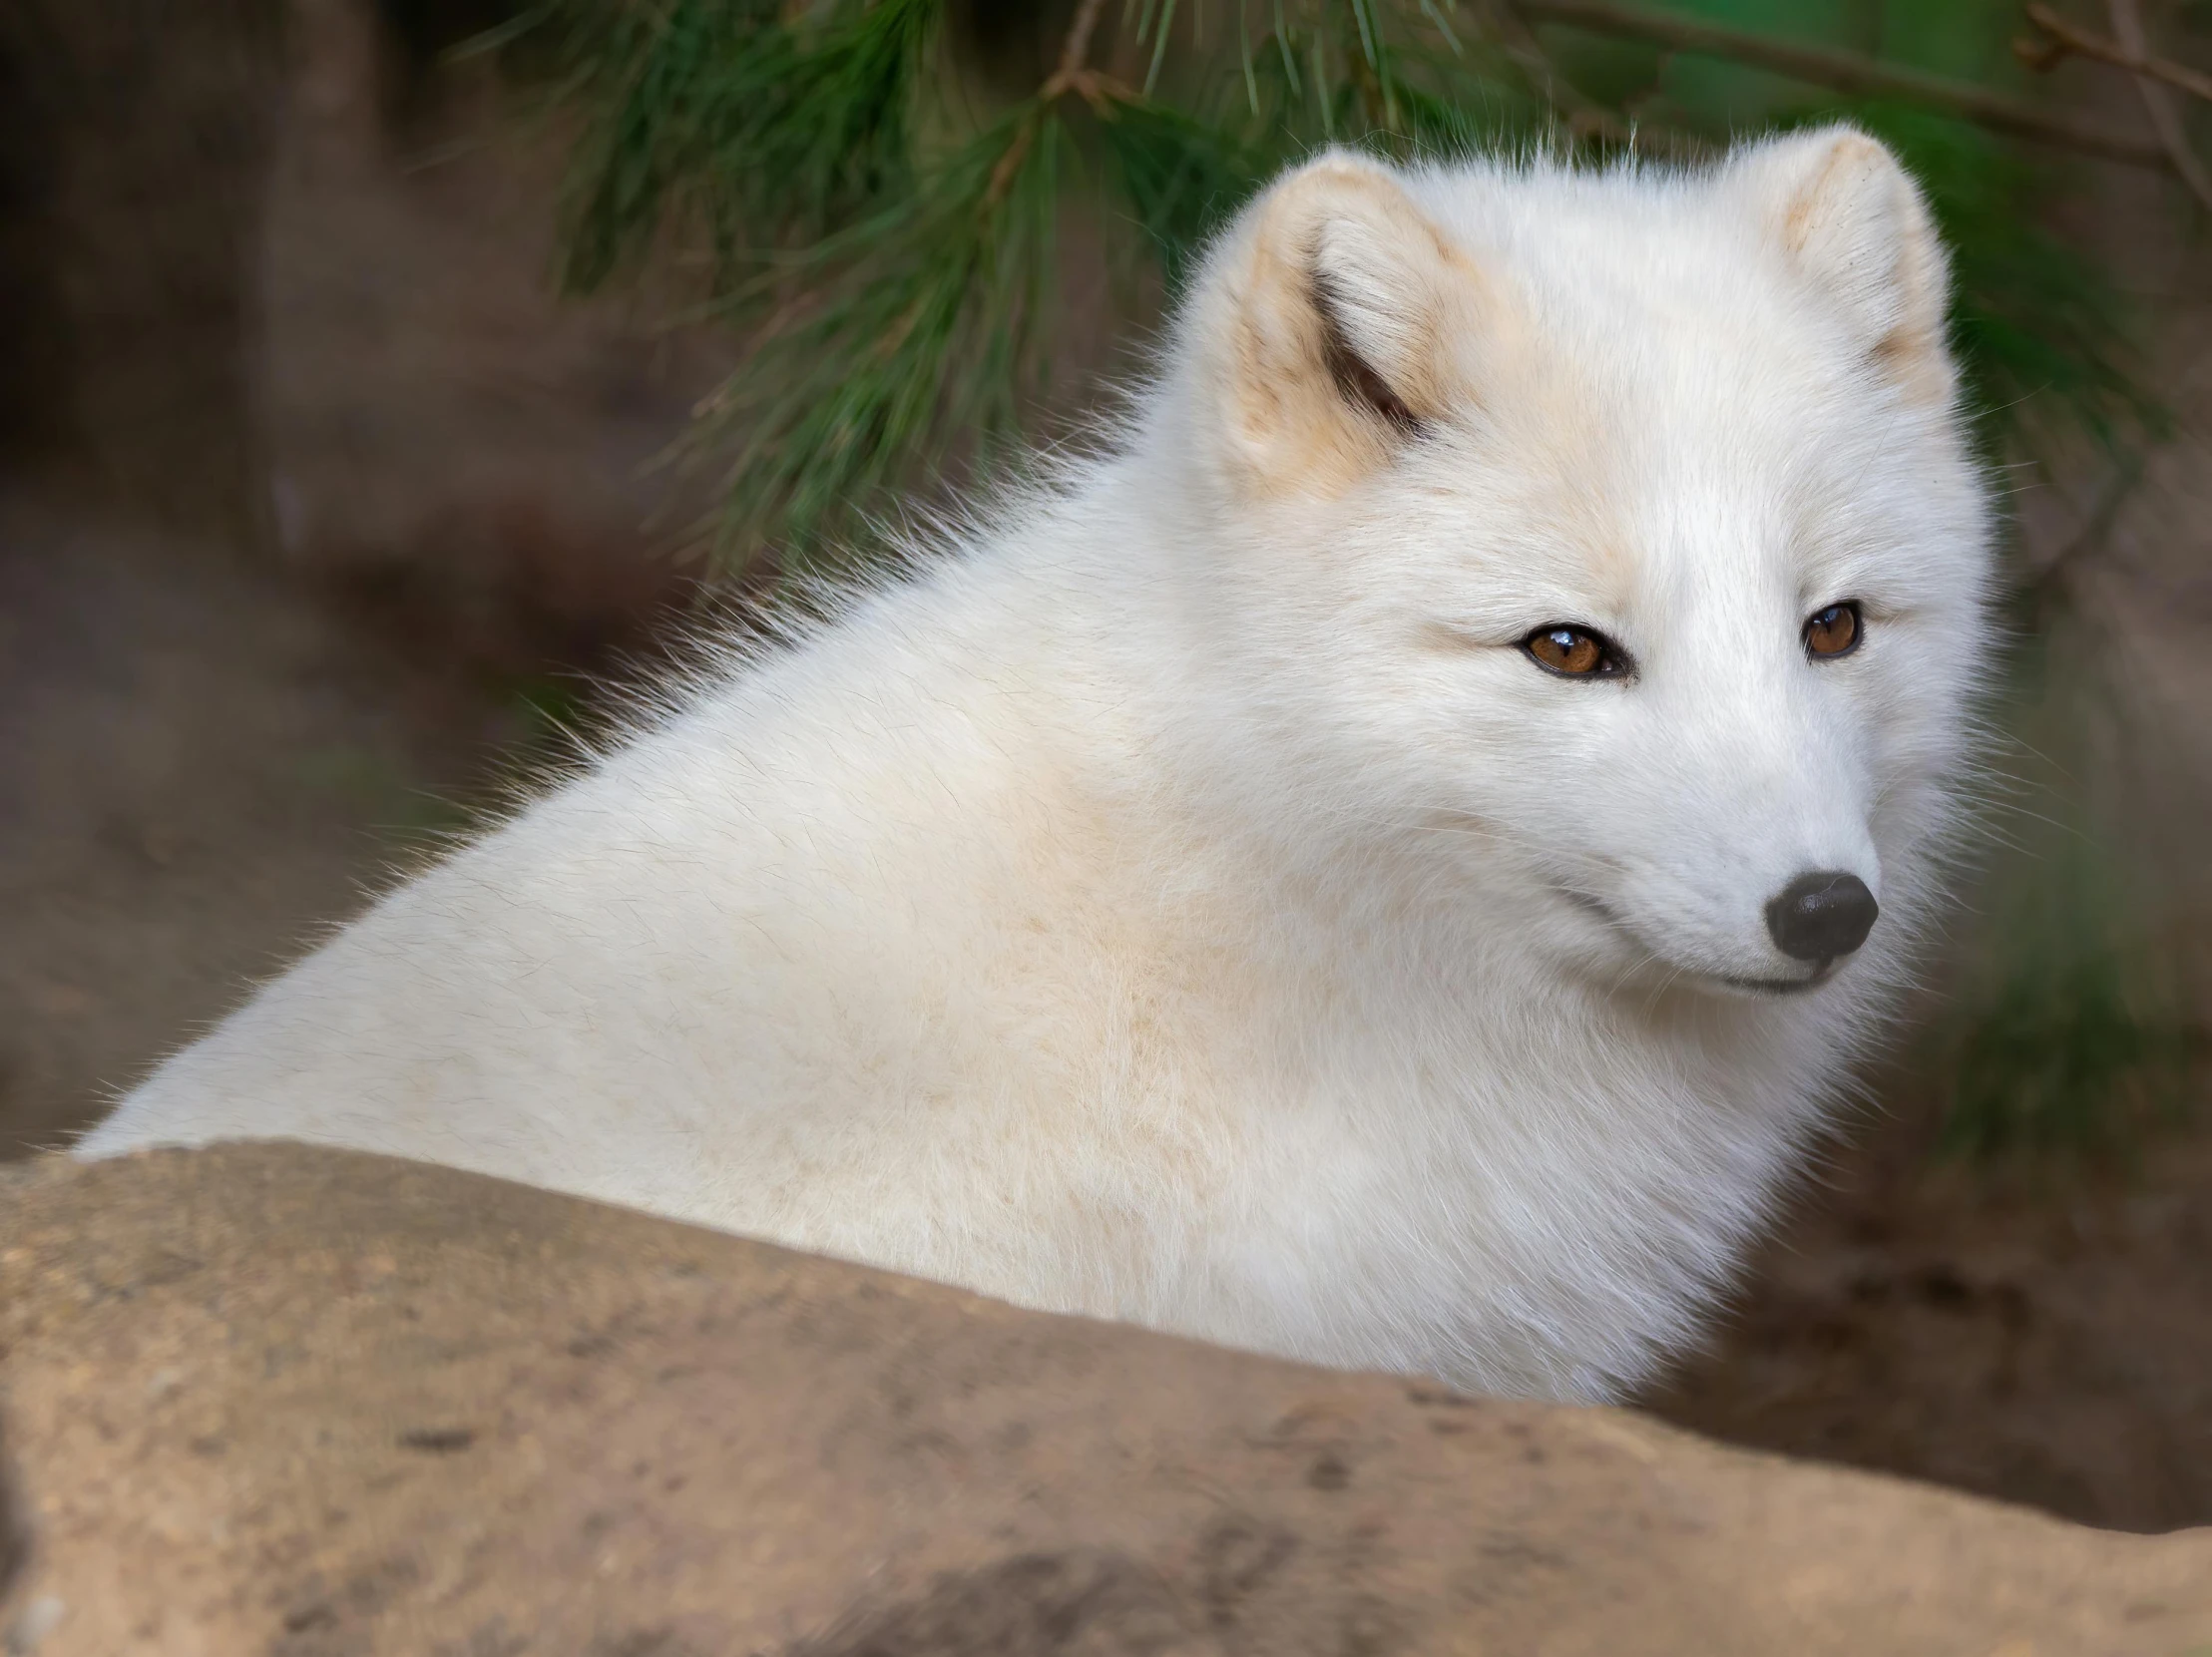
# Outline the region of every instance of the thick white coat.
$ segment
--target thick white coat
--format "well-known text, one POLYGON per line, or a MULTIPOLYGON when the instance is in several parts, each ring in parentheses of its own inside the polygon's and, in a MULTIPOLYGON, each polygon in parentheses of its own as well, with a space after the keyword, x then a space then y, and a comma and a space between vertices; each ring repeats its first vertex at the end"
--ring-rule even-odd
POLYGON ((1424 1370, 1477 1389, 1589 1400, 1617 1395, 1690 1337, 1902 984, 1954 819, 1985 622, 1987 501, 1960 429, 1942 335, 1945 265, 1916 191, 1878 144, 1835 128, 1748 149, 1704 174, 1480 163, 1404 171, 1333 155, 1285 177, 1221 237, 1115 447, 778 648, 740 652, 589 769, 374 907, 148 1079, 78 1151, 267 1135, 450 1163, 963 1284, 1028 1305, 1125 1319, 1330 1364, 1424 1370), (1768 941, 1763 906, 1809 869, 1857 872, 1884 908, 1868 946, 1801 994, 1779 990, 1808 971, 1768 941), (1598 628, 1626 650, 1632 675, 1579 683, 1543 671, 1519 642, 1554 621, 1598 628), (1840 599, 1862 606, 1865 643, 1846 658, 1810 660, 1803 620, 1840 599))

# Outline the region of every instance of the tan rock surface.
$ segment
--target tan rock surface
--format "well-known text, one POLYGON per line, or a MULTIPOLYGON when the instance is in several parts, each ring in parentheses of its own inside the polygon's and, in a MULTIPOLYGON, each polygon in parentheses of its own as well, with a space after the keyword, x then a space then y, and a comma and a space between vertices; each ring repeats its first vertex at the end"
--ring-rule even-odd
POLYGON ((1400 1378, 1337 1375, 1105 1325, 1027 1314, 952 1291, 445 1170, 298 1147, 254 1146, 0 1171, 0 1390, 16 1517, 0 1527, 8 1654, 627 1656, 967 1657, 1460 1653, 2193 1653, 2212 1643, 2212 1531, 2145 1539, 2097 1532, 1929 1488, 1720 1449, 1625 1413, 1467 1402, 1400 1378))

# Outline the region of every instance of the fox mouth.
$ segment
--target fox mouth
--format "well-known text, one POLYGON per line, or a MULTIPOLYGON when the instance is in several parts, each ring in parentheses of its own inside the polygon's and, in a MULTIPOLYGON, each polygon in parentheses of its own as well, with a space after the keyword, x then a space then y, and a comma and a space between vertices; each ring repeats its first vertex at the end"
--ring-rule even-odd
MULTIPOLYGON (((1806 994, 1825 986, 1835 975, 1842 958, 1830 958, 1820 962, 1804 977, 1768 977, 1738 976, 1693 969, 1684 975, 1700 983, 1753 998, 1779 999, 1806 994)), ((1663 962, 1668 958, 1650 946, 1630 923, 1606 902, 1589 893, 1563 885, 1554 885, 1553 890, 1570 905, 1590 915, 1654 961, 1663 962)))
POLYGON ((1722 975, 1704 975, 1708 982, 1752 995, 1767 997, 1785 997, 1808 993, 1823 986, 1833 977, 1837 963, 1832 959, 1822 963, 1811 975, 1796 979, 1753 978, 1722 975))

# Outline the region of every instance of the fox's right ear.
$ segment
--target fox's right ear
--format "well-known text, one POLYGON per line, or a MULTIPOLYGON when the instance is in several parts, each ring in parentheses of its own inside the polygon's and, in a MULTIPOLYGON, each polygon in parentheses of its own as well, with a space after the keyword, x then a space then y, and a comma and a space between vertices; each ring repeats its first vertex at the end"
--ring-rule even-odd
POLYGON ((1946 253, 1923 195, 1889 148, 1852 126, 1839 124, 1809 132, 1782 136, 1751 146, 1732 159, 1729 172, 1776 242, 1800 272, 1828 294, 1880 370, 1916 399, 1940 403, 1951 398, 1956 378, 1945 340, 1950 278, 1946 253))
POLYGON ((1389 464, 1396 453, 1468 394, 1464 367, 1454 356, 1486 294, 1480 274, 1415 205, 1389 167, 1344 153, 1331 153, 1287 175, 1252 205, 1213 255, 1190 314, 1213 426, 1225 442, 1224 464, 1243 486, 1264 490, 1333 491, 1389 464))

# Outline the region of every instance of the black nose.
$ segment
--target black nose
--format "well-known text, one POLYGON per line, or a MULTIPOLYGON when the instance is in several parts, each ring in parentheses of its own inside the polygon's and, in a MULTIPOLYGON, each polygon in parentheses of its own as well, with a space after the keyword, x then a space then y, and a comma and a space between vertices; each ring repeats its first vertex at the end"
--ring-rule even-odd
POLYGON ((1879 914, 1877 901, 1863 881, 1853 874, 1838 871, 1816 871, 1796 878, 1766 908, 1767 927, 1775 944, 1785 955, 1800 961, 1823 962, 1855 952, 1865 941, 1879 914))

